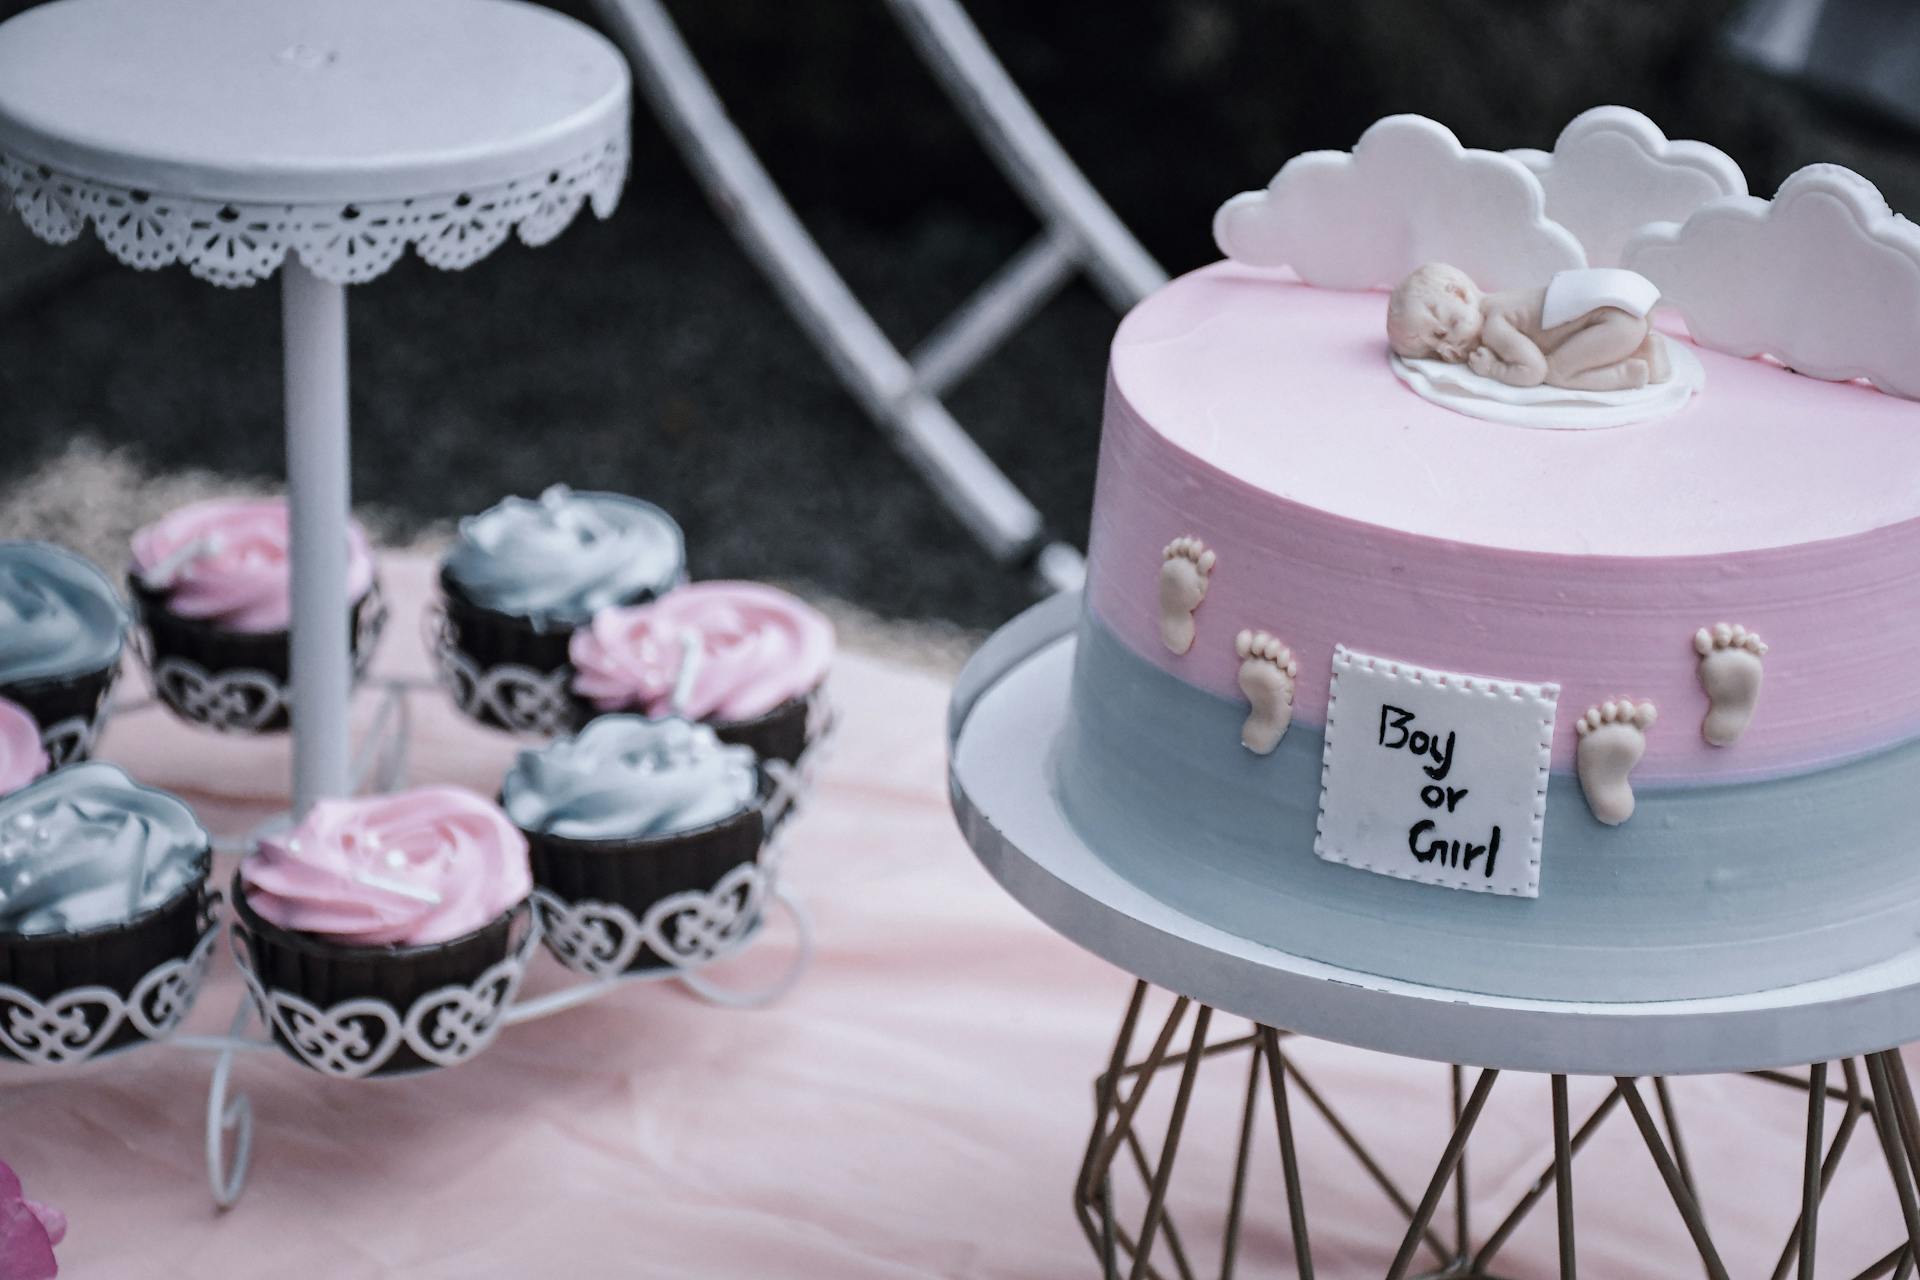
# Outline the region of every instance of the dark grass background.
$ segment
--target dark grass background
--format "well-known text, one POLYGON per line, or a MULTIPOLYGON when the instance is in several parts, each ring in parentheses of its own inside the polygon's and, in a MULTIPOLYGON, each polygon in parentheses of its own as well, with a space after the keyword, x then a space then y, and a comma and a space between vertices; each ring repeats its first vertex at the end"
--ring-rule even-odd
MULTIPOLYGON (((556 482, 629 491, 662 502, 686 525, 694 572, 804 581, 885 614, 991 626, 1029 600, 1026 581, 991 564, 874 431, 720 226, 651 119, 637 120, 633 177, 612 221, 584 220, 540 252, 511 245, 465 274, 441 274, 412 261, 351 294, 356 498, 417 529, 556 482)), ((1346 4, 1287 0, 1115 0, 1103 5, 974 0, 975 18, 1070 151, 1162 262, 1176 273, 1210 260, 1209 214, 1227 194, 1262 183, 1296 150, 1349 146, 1375 117, 1415 110, 1447 122, 1470 146, 1545 146, 1579 109, 1611 101, 1645 109, 1674 136, 1702 137, 1731 152, 1763 195, 1801 163, 1840 160, 1877 181, 1898 209, 1920 210, 1920 158, 1912 134, 1737 65, 1720 41, 1737 0, 1372 0, 1346 4)), ((1036 229, 875 0, 680 2, 673 9, 736 118, 887 333, 908 348, 1036 229)), ((0 316, 0 468, 15 479, 82 436, 129 449, 154 470, 204 467, 256 479, 281 473, 277 290, 220 291, 174 270, 146 276, 106 264, 94 250, 86 268, 14 300, 0 316)), ((949 401, 1063 535, 1084 539, 1112 314, 1085 286, 1074 286, 949 401)))

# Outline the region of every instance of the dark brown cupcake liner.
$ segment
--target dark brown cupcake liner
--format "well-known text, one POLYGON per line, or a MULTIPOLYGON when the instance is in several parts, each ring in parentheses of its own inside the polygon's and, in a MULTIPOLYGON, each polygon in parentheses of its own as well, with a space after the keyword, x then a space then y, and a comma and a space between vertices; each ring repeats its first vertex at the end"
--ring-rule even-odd
MULTIPOLYGON (((235 919, 234 930, 246 950, 254 977, 263 989, 293 995, 324 1011, 349 1000, 371 999, 389 1004, 402 1023, 418 999, 446 987, 468 987, 509 956, 531 923, 526 902, 518 903, 482 928, 448 941, 418 946, 372 946, 339 944, 320 936, 292 931, 267 922, 249 905, 240 873, 236 871, 230 891, 235 919)), ((400 1038, 393 1054, 367 1075, 377 1077, 437 1068, 400 1038)), ((278 1022, 268 1017, 272 1039, 292 1056, 307 1065, 278 1022)))
MULTIPOLYGON (((47 1001, 81 987, 105 987, 125 1003, 149 972, 168 962, 189 958, 215 915, 215 900, 206 887, 212 859, 208 853, 196 878, 162 903, 119 923, 83 931, 20 935, 0 929, 0 984, 16 987, 38 1001, 47 1001)), ((129 1017, 94 1052, 98 1055, 146 1038, 138 1025, 129 1017)), ((99 1030, 108 1014, 105 1005, 81 1002, 76 1009, 90 1033, 99 1030)), ((19 1060, 1 1041, 0 1059, 19 1060)))
MULTIPOLYGON (((97 670, 56 677, 31 679, 0 686, 0 696, 19 704, 32 716, 43 734, 65 721, 77 719, 93 726, 100 721, 118 673, 120 658, 116 656, 114 661, 97 670)), ((90 754, 92 736, 79 742, 77 753, 56 763, 79 763, 90 754)))
POLYGON ((750 747, 762 759, 776 759, 791 764, 797 763, 809 744, 808 733, 811 705, 816 689, 786 701, 757 717, 736 721, 711 719, 707 722, 724 742, 750 747))
MULTIPOLYGON (((243 633, 226 630, 207 620, 183 617, 168 609, 166 593, 147 587, 133 574, 128 581, 136 613, 147 639, 147 655, 157 697, 181 719, 230 732, 274 733, 289 729, 291 721, 291 653, 289 632, 243 633), (159 666, 168 659, 192 663, 212 677, 256 676, 261 682, 252 688, 229 685, 248 713, 241 723, 214 723, 209 717, 207 691, 182 682, 160 678, 159 666)), ((366 668, 384 625, 385 607, 377 579, 365 594, 351 606, 346 620, 356 676, 366 668)))
POLYGON ((448 620, 455 625, 457 643, 461 650, 483 667, 518 665, 547 673, 569 664, 568 645, 577 626, 561 624, 537 626, 532 619, 491 609, 475 602, 443 568, 439 580, 448 620))
MULTIPOLYGON (((578 626, 556 625, 538 628, 529 618, 495 611, 475 603, 443 569, 439 577, 450 642, 481 673, 505 666, 524 667, 544 677, 565 671, 561 684, 564 702, 554 727, 564 729, 581 722, 588 706, 572 695, 569 643, 578 626)), ((511 732, 525 732, 529 726, 504 719, 489 704, 477 702, 461 708, 481 724, 511 732)))
MULTIPOLYGON (((619 906, 639 922, 660 901, 683 892, 710 893, 735 867, 756 861, 765 841, 764 807, 771 788, 763 777, 759 798, 749 809, 707 826, 665 836, 632 840, 584 840, 528 831, 526 835, 535 884, 570 905, 592 902, 619 906)), ((625 972, 641 972, 670 966, 674 961, 645 943, 637 949, 625 972)), ((741 922, 744 931, 758 926, 755 920, 741 922)))

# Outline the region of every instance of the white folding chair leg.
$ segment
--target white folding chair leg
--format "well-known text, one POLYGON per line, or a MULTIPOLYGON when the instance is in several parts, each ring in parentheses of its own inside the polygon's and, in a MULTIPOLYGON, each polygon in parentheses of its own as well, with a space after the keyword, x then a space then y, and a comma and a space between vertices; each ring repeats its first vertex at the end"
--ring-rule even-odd
POLYGON ((1068 231, 1078 243, 1077 259, 1112 306, 1124 312, 1166 282, 1166 274, 1096 192, 1015 85, 958 0, 886 0, 903 29, 1007 177, 1039 217, 1056 231, 1068 231))
POLYGON ((1005 338, 1061 288, 1079 266, 1074 245, 1059 228, 1042 232, 943 322, 914 351, 911 362, 922 390, 938 397, 971 373, 1005 338))
POLYGON ((967 115, 1046 225, 1042 235, 962 305, 908 360, 885 336, 823 254, 730 118, 659 0, 595 0, 601 15, 633 61, 640 88, 723 218, 868 413, 997 561, 1031 569, 1049 590, 1076 589, 1084 578, 1084 560, 1074 547, 1046 539, 1040 515, 967 434, 939 399, 1050 298, 1075 270, 1087 270, 1115 305, 1128 305, 1165 278, 1058 148, 957 6, 915 2, 901 6, 902 22, 957 99, 974 94, 993 99, 967 115))

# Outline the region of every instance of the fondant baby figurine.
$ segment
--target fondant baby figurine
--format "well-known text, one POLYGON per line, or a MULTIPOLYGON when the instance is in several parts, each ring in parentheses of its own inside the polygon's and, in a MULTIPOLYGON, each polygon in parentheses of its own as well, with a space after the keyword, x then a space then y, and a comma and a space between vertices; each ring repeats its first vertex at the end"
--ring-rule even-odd
POLYGON ((1587 268, 1558 272, 1545 288, 1482 293, 1464 272, 1443 263, 1429 263, 1417 269, 1392 292, 1386 317, 1391 349, 1403 359, 1432 359, 1465 364, 1475 373, 1516 387, 1546 385, 1585 391, 1631 391, 1673 376, 1662 336, 1652 331, 1647 317, 1658 298, 1658 288, 1639 274, 1615 268, 1587 268))

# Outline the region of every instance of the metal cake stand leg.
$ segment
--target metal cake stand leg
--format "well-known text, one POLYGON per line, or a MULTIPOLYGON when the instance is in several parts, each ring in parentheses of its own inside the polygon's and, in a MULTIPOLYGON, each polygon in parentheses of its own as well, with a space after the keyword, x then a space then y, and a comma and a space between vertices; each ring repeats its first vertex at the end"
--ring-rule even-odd
POLYGON ((1829 1186, 1864 1111, 1860 1068, 1850 1059, 1840 1063, 1845 1082, 1844 1109, 1824 1158, 1815 1167, 1812 1162, 1818 1135, 1815 1125, 1824 1122, 1824 1104, 1832 1099, 1823 1096, 1821 1091, 1825 1086, 1825 1072, 1820 1072, 1817 1088, 1811 1076, 1808 1089, 1809 1111, 1809 1141, 1806 1157, 1815 1182, 1810 1186, 1803 1185, 1802 1214, 1790 1233, 1771 1275, 1771 1280, 1784 1280, 1790 1267, 1798 1260, 1800 1276, 1812 1275, 1812 1258, 1815 1248, 1808 1225, 1810 1217, 1817 1216, 1819 1204, 1829 1186))
POLYGON ((1286 1079, 1288 1072, 1287 1064, 1280 1051, 1278 1034, 1273 1028, 1263 1028, 1259 1031, 1262 1038, 1260 1051, 1267 1064, 1289 1213, 1289 1224, 1294 1246, 1297 1270, 1302 1280, 1311 1280, 1313 1274, 1310 1239, 1293 1131, 1286 1079))
POLYGON ((1916 1196, 1915 1176, 1920 1170, 1920 1154, 1916 1154, 1916 1138, 1920 1136, 1920 1125, 1911 1124, 1901 1113, 1912 1111, 1910 1090, 1903 1090, 1907 1105, 1903 1108, 1901 1100, 1905 1078, 1904 1066, 1897 1051, 1868 1055, 1867 1066, 1874 1099, 1873 1115, 1881 1144, 1896 1191, 1908 1237, 1906 1244, 1889 1256, 1903 1275, 1910 1273, 1915 1258, 1920 1258, 1920 1200, 1916 1196))
POLYGON ((1473 1256, 1471 1273, 1487 1274, 1496 1255, 1548 1190, 1555 1192, 1557 1220, 1560 1228, 1561 1279, 1571 1280, 1575 1273, 1573 1250, 1574 1230, 1572 1161, 1621 1100, 1621 1092, 1615 1086, 1574 1131, 1563 1133, 1570 1125, 1567 1076, 1553 1076, 1555 1151, 1553 1160, 1473 1256))
MULTIPOLYGON (((1456 1097, 1456 1124, 1426 1192, 1404 1236, 1399 1250, 1387 1274, 1388 1280, 1403 1280, 1419 1249, 1423 1236, 1447 1187, 1464 1161, 1466 1146, 1500 1072, 1486 1069, 1480 1074, 1470 1096, 1461 1104, 1456 1097)), ((1435 1277, 1465 1275, 1461 1258, 1457 1254, 1443 1271, 1429 1274, 1435 1277)), ((1466 1243, 1463 1237, 1456 1246, 1463 1251, 1466 1243)), ((1464 1214, 1460 1225, 1465 1229, 1464 1214)))
MULTIPOLYGON (((1452 1130, 1417 1203, 1409 1199, 1283 1047, 1290 1033, 1267 1026, 1209 1043, 1214 1010, 1176 995, 1155 1030, 1148 1013, 1149 984, 1137 981, 1104 1072, 1094 1081, 1095 1118, 1074 1188, 1074 1212, 1109 1280, 1190 1280, 1204 1274, 1233 1280, 1249 1218, 1251 1168, 1262 1093, 1271 1101, 1294 1274, 1309 1280, 1314 1274, 1304 1178, 1293 1127, 1293 1098, 1304 1098, 1394 1207, 1398 1248, 1385 1280, 1408 1280, 1424 1255, 1432 1260, 1418 1280, 1496 1280, 1495 1259, 1531 1211, 1553 1193, 1559 1280, 1577 1278, 1575 1159, 1607 1119, 1624 1109, 1659 1174, 1708 1280, 1727 1280, 1728 1269, 1711 1232, 1683 1143, 1674 1091, 1665 1078, 1616 1077, 1607 1093, 1576 1124, 1566 1075, 1550 1076, 1551 1159, 1475 1250, 1466 1172, 1471 1141, 1500 1072, 1482 1069, 1469 1086, 1465 1069, 1450 1069, 1452 1130), (1172 1180, 1204 1062, 1247 1054, 1244 1073, 1233 1073, 1241 1108, 1233 1131, 1232 1168, 1216 1267, 1205 1262, 1198 1241, 1180 1232, 1169 1209, 1172 1180), (1157 1075, 1177 1078, 1163 1132, 1148 1133, 1144 1106, 1157 1075), (1136 1230, 1116 1206, 1115 1183, 1129 1171, 1146 1195, 1136 1230), (1434 1223, 1451 1196, 1452 1239, 1443 1238, 1434 1223), (1143 1057, 1134 1058, 1142 1038, 1150 1040, 1143 1057)), ((1897 1050, 1813 1066, 1803 1074, 1758 1070, 1745 1075, 1797 1091, 1807 1100, 1797 1210, 1780 1250, 1771 1280, 1815 1280, 1821 1204, 1862 1121, 1871 1124, 1899 1201, 1905 1238, 1852 1280, 1912 1280, 1920 1254, 1920 1106, 1897 1050)))
POLYGON ((1706 1266, 1710 1280, 1728 1280, 1726 1269, 1718 1254, 1688 1179, 1660 1133, 1634 1079, 1622 1076, 1617 1082, 1624 1100, 1649 1152, 1706 1266))
MULTIPOLYGON (((1553 1178, 1556 1195, 1558 1251, 1561 1280, 1574 1280, 1577 1268, 1572 1159, 1574 1148, 1570 1135, 1568 1083, 1566 1075, 1554 1075, 1551 1083, 1554 1136, 1553 1178)), ((1611 1100, 1619 1095, 1609 1094, 1611 1100)))

